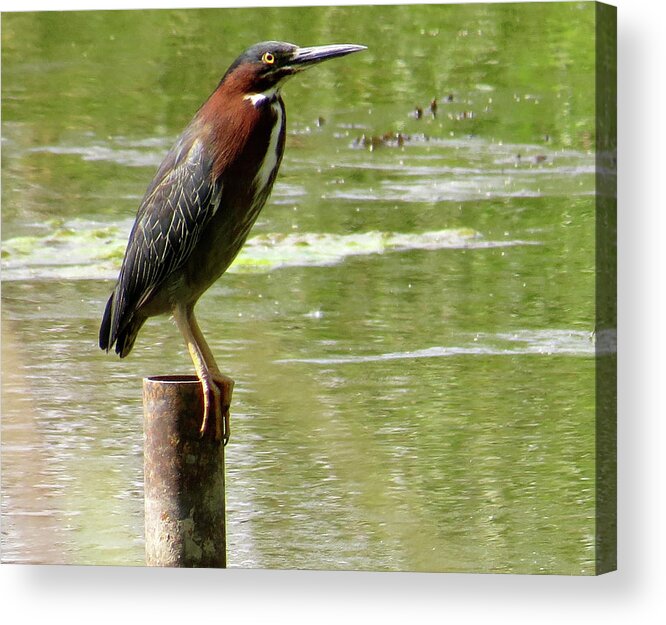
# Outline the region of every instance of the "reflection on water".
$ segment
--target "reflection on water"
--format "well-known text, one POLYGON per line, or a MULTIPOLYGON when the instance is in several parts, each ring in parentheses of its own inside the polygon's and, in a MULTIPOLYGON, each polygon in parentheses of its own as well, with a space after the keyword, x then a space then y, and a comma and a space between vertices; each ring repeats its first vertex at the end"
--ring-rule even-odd
POLYGON ((226 63, 249 42, 277 36, 308 44, 338 39, 368 44, 367 56, 343 67, 324 67, 285 88, 290 127, 284 164, 273 196, 231 271, 200 301, 198 317, 223 369, 237 380, 227 458, 228 558, 231 567, 587 573, 594 572, 594 351, 614 351, 613 337, 594 335, 594 156, 590 151, 593 108, 593 10, 584 4, 478 6, 329 8, 257 11, 188 11, 3 15, 2 356, 3 562, 143 564, 141 377, 191 371, 190 359, 169 318, 150 320, 129 359, 120 361, 96 349, 97 324, 119 265, 136 206, 157 163, 226 63), (358 137, 401 132, 406 139, 366 146, 358 137), (439 96, 438 116, 409 114, 439 96), (99 75, 118 87, 100 102, 99 75), (225 31, 223 51, 212 32, 225 31))

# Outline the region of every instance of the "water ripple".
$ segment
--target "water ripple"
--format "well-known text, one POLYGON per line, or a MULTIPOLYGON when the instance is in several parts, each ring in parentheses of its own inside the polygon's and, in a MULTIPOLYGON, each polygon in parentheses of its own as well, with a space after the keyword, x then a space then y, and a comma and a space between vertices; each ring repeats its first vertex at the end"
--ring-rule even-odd
POLYGON ((385 353, 320 357, 292 358, 276 360, 277 363, 303 363, 327 365, 363 363, 393 360, 447 357, 454 356, 556 355, 588 357, 616 352, 615 332, 601 332, 597 334, 578 330, 527 330, 511 333, 479 333, 470 338, 468 344, 460 346, 434 346, 420 349, 385 353))

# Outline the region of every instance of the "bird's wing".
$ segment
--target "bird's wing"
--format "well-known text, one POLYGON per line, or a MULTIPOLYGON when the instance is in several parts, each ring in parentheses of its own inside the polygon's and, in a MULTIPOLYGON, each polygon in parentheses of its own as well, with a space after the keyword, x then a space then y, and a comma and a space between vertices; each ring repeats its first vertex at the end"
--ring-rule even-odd
POLYGON ((184 264, 197 244, 202 231, 219 206, 221 195, 221 185, 212 182, 212 160, 207 153, 201 140, 184 135, 165 158, 143 199, 130 235, 123 263, 116 288, 109 303, 100 334, 100 345, 103 339, 107 350, 112 346, 120 331, 131 319, 135 311, 149 299, 165 278, 184 264))
POLYGON ((221 187, 213 183, 211 174, 212 160, 207 156, 202 142, 198 139, 189 144, 174 147, 171 158, 167 157, 154 182, 149 188, 140 207, 129 241, 121 275, 126 274, 136 298, 136 306, 143 304, 166 277, 185 263, 198 241, 202 231, 219 206, 221 187))

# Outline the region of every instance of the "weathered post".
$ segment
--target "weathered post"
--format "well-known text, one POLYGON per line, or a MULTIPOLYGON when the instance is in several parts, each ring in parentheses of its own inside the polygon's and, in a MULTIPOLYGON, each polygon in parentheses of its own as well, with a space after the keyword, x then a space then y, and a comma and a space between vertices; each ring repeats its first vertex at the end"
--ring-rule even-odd
POLYGON ((225 487, 224 446, 222 442, 215 441, 212 430, 201 437, 199 432, 203 413, 203 401, 201 385, 196 376, 158 376, 143 379, 144 420, 144 471, 146 564, 150 566, 226 568, 225 487))

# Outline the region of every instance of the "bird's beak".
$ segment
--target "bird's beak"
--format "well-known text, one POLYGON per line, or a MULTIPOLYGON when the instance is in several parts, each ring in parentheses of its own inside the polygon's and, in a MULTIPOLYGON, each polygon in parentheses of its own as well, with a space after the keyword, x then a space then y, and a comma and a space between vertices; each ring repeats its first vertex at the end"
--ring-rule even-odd
POLYGON ((335 45, 316 46, 297 49, 289 65, 294 71, 299 71, 308 67, 326 60, 347 55, 367 49, 366 46, 350 44, 333 44, 335 45))

